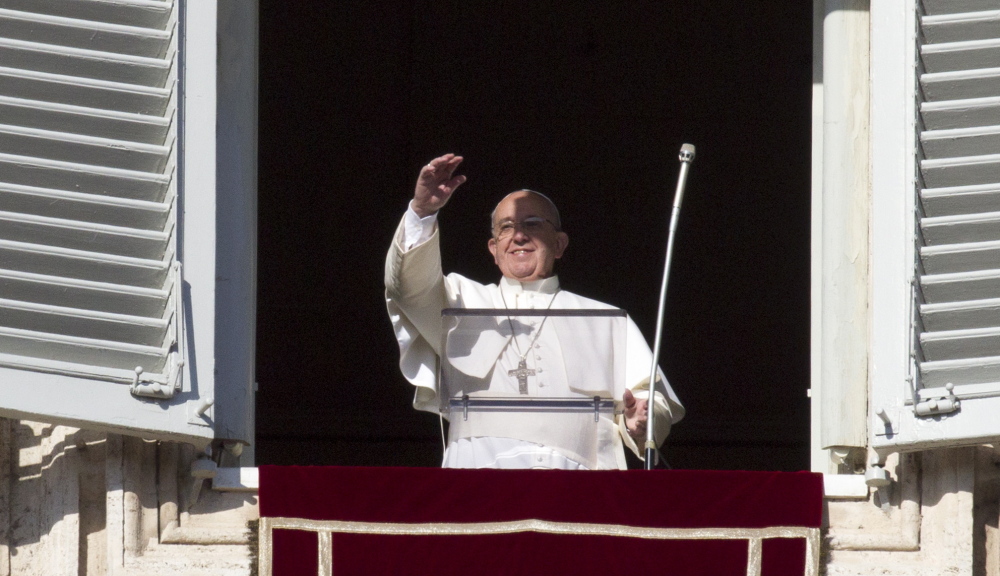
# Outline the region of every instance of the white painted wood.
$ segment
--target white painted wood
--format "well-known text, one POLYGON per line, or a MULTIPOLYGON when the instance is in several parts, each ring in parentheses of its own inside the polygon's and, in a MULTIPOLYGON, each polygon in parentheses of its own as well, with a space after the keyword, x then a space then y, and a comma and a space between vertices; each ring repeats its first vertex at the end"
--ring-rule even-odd
POLYGON ((988 270, 943 274, 925 275, 920 277, 920 286, 926 302, 933 303, 956 302, 971 300, 978 300, 991 299, 1000 293, 1000 270, 992 269, 988 270))
POLYGON ((107 196, 111 191, 123 197, 150 201, 161 201, 170 189, 171 179, 169 175, 55 160, 42 158, 0 153, 0 180, 8 184, 55 188, 107 196))
POLYGON ((163 230, 172 211, 172 202, 156 202, 90 194, 85 194, 72 191, 23 186, 12 184, 0 184, 0 209, 7 211, 86 223, 113 225, 123 222, 127 222, 136 228, 147 230, 163 230))
POLYGON ((947 14, 924 16, 921 21, 921 27, 926 43, 941 43, 995 38, 997 29, 1000 29, 1000 10, 987 10, 976 12, 963 12, 956 14, 947 14))
POLYGON ((4 240, 0 239, 0 256, 6 266, 0 273, 12 275, 16 273, 58 276, 68 281, 99 282, 153 289, 163 289, 168 276, 169 260, 151 260, 79 250, 4 240))
MULTIPOLYGON (((954 384, 959 393, 963 393, 962 385, 985 385, 987 390, 993 390, 993 384, 1000 381, 1000 355, 989 357, 969 358, 924 362, 920 363, 921 382, 925 388, 942 388, 950 383, 954 384)), ((984 431, 976 434, 974 438, 980 438, 996 436, 996 431, 984 431)), ((978 423, 989 425, 994 422, 996 418, 986 418, 978 423)), ((977 422, 972 418, 968 418, 974 421, 969 426, 974 426, 977 422)), ((962 411, 964 412, 967 406, 963 402, 962 411)))
MULTIPOLYGON (((995 395, 1000 391, 1000 382, 994 382, 982 384, 969 384, 954 386, 950 392, 960 399, 977 398, 984 398, 995 395)), ((925 387, 918 391, 918 397, 922 400, 936 398, 940 398, 947 395, 950 391, 945 387, 925 387)))
POLYGON ((1000 87, 1000 68, 986 68, 922 74, 920 78, 920 82, 925 98, 930 101, 937 101, 993 97, 997 94, 1000 87))
POLYGON ((997 4, 996 0, 923 0, 922 4, 925 14, 933 16, 949 14, 955 15, 956 14, 986 11, 992 11, 997 9, 997 4))
POLYGON ((0 124, 0 151, 41 158, 84 164, 95 164, 101 166, 141 172, 162 172, 166 167, 172 148, 172 141, 165 146, 83 135, 0 124))
POLYGON ((0 4, 5 8, 85 20, 89 20, 131 26, 154 28, 165 28, 171 20, 174 3, 170 1, 148 0, 3 0, 0 4))
POLYGON ((24 302, 32 302, 55 305, 63 304, 75 307, 98 311, 154 317, 167 305, 171 293, 169 289, 143 287, 90 281, 22 272, 0 270, 0 289, 6 295, 24 302))
POLYGON ((920 341, 924 359, 928 361, 963 359, 994 356, 1000 349, 1000 327, 995 327, 929 332, 921 332, 920 341))
POLYGON ((41 13, 12 10, 0 8, 0 37, 28 41, 42 42, 96 51, 129 54, 152 58, 162 58, 170 44, 173 29, 166 29, 132 26, 71 18, 41 13))
POLYGON ((926 71, 931 73, 960 70, 970 70, 997 67, 1000 63, 1000 40, 993 36, 988 38, 935 44, 924 44, 921 50, 922 61, 926 71))
POLYGON ((872 190, 871 195, 871 296, 869 313, 871 319, 869 379, 871 392, 868 416, 870 434, 876 435, 887 427, 874 413, 879 409, 885 409, 892 420, 897 417, 891 409, 900 402, 909 369, 910 331, 913 293, 911 287, 914 260, 913 233, 915 187, 914 182, 915 161, 913 157, 916 105, 911 90, 916 75, 911 63, 914 55, 915 2, 873 1, 871 7, 871 139, 872 190))
MULTIPOLYGON (((920 169, 925 185, 930 188, 969 186, 979 184, 1000 182, 1000 154, 985 154, 983 155, 921 160, 920 169)), ((995 90, 1000 94, 1000 84, 995 90)))
POLYGON ((221 467, 216 470, 216 474, 212 481, 212 489, 217 491, 234 492, 255 492, 259 487, 259 473, 258 468, 253 467, 229 468, 221 467))
POLYGON ((240 463, 245 466, 254 464, 255 373, 256 287, 257 149, 257 41, 258 9, 256 0, 221 0, 218 9, 219 49, 219 100, 227 104, 218 110, 218 210, 227 216, 218 229, 218 244, 222 251, 217 258, 217 311, 227 319, 216 326, 218 343, 215 423, 217 436, 249 442, 240 455, 240 463))
POLYGON ((822 338, 822 196, 823 86, 822 57, 824 0, 813 0, 812 29, 813 39, 811 121, 811 186, 810 290, 810 380, 810 388, 806 391, 810 401, 810 471, 822 473, 828 471, 830 460, 821 443, 822 420, 821 393, 822 371, 821 366, 822 356, 820 346, 815 345, 822 338))
MULTIPOLYGON (((162 369, 165 362, 165 350, 160 347, 67 335, 5 327, 0 327, 0 349, 5 350, 5 355, 33 359, 49 360, 85 366, 99 366, 127 370, 131 367, 141 366, 148 372, 155 373, 162 369)), ((57 371, 59 365, 37 362, 38 368, 57 371)), ((6 365, 10 366, 25 367, 28 362, 6 365)))
POLYGON ((924 328, 930 331, 953 330, 965 328, 984 328, 992 326, 1000 326, 1000 297, 982 300, 963 301, 948 303, 925 304, 920 307, 920 313, 924 328))
POLYGON ((1000 212, 981 212, 966 214, 921 218, 921 229, 924 242, 929 246, 950 245, 962 243, 985 242, 1000 240, 1000 212))
POLYGON ((163 115, 170 104, 175 87, 172 83, 161 87, 152 87, 95 79, 0 66, 0 92, 6 96, 32 100, 37 100, 138 114, 163 115))
POLYGON ((861 447, 865 445, 866 428, 867 350, 868 235, 869 161, 869 69, 869 16, 866 2, 850 0, 831 0, 826 3, 823 36, 823 97, 822 292, 821 379, 820 400, 822 407, 821 446, 861 447))
POLYGON ((108 340, 151 346, 162 347, 165 343, 167 329, 170 324, 169 319, 117 314, 83 309, 47 305, 0 298, 0 324, 8 327, 39 332, 57 332, 66 335, 108 340))
POLYGON ((925 272, 932 274, 951 273, 988 269, 995 267, 1000 260, 1000 241, 989 240, 983 242, 961 243, 921 247, 920 252, 921 261, 925 272))
POLYGON ((1000 149, 1000 126, 976 126, 974 127, 926 131, 921 134, 921 141, 925 159, 967 156, 972 156, 988 151, 1000 149))
POLYGON ((0 38, 0 59, 8 66, 39 72, 72 76, 81 76, 104 81, 152 87, 163 87, 167 81, 174 58, 151 58, 75 48, 42 43, 0 38))
POLYGON ((72 249, 144 259, 161 259, 167 250, 172 231, 172 223, 167 222, 161 230, 146 230, 137 228, 94 223, 6 211, 0 211, 0 237, 15 242, 36 242, 48 246, 59 246, 72 249))
MULTIPOLYGON (((185 266, 185 277, 195 279, 183 296, 186 315, 184 326, 188 334, 199 335, 186 343, 190 360, 183 367, 185 390, 196 390, 204 397, 214 398, 214 386, 216 374, 216 309, 217 213, 216 119, 217 97, 217 1, 208 0, 187 4, 184 37, 184 53, 199 55, 185 60, 183 108, 181 112, 182 142, 179 176, 179 192, 182 202, 180 208, 185 228, 178 240, 178 254, 185 266)), ((216 410, 213 406, 205 413, 208 419, 214 422, 216 410)))
POLYGON ((7 122, 20 126, 52 131, 60 131, 77 135, 86 135, 118 141, 142 143, 154 145, 163 143, 167 136, 171 118, 51 102, 10 97, 0 95, 0 110, 7 122))
POLYGON ((832 462, 827 451, 823 449, 821 440, 822 432, 822 349, 819 344, 822 340, 822 328, 823 308, 822 302, 823 284, 822 266, 823 242, 823 214, 822 209, 823 187, 823 67, 823 20, 825 11, 824 0, 813 0, 813 54, 811 179, 811 208, 810 323, 810 388, 808 392, 810 399, 810 470, 819 473, 832 472, 832 462))
POLYGON ((925 102, 920 105, 921 117, 927 130, 953 129, 971 127, 1000 125, 1000 97, 986 97, 973 99, 957 100, 950 100, 939 102, 925 102))
POLYGON ((938 188, 926 188, 920 191, 921 202, 925 213, 929 217, 989 211, 1000 203, 1000 183, 994 184, 989 184, 938 188))
POLYGON ((217 2, 210 0, 180 4, 148 0, 0 0, 0 290, 0 378, 13 380, 11 401, 0 400, 7 416, 46 418, 65 423, 203 444, 212 436, 217 409, 223 417, 220 436, 247 442, 252 436, 253 329, 256 127, 256 5, 249 2, 226 2, 221 23, 217 2), (168 355, 184 354, 178 394, 166 402, 133 398, 127 389, 140 365, 143 379, 165 383, 168 355), (203 417, 192 417, 196 406, 209 398, 216 403, 203 417), (220 107, 216 92, 222 90, 230 106, 220 107), (95 403, 73 401, 84 396, 95 403))
POLYGON ((828 500, 861 499, 866 499, 869 495, 869 489, 866 483, 863 475, 851 474, 824 474, 823 481, 824 498, 828 500))
POLYGON ((184 404, 192 401, 192 393, 184 391, 170 401, 136 400, 130 393, 125 383, 111 383, 94 379, 68 377, 62 374, 54 374, 37 371, 16 370, 0 366, 0 379, 5 385, 4 412, 15 418, 28 418, 38 413, 68 424, 96 430, 146 436, 204 445, 212 439, 213 433, 210 427, 188 423, 184 404), (59 414, 52 415, 53 407, 59 407, 59 414), (184 418, 176 417, 175 411, 180 411, 184 418), (59 398, 72 400, 69 402, 59 402, 59 398))

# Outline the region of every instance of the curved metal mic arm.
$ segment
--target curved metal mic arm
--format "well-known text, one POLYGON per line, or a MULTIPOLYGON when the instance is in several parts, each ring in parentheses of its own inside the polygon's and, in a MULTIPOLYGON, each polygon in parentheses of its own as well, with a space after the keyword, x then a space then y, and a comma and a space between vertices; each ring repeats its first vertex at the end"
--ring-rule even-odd
POLYGON ((649 380, 650 386, 647 404, 649 412, 648 416, 645 446, 645 470, 652 470, 658 462, 658 453, 655 438, 655 417, 654 402, 658 360, 660 352, 669 272, 672 258, 674 239, 685 185, 689 168, 695 157, 695 146, 687 143, 682 145, 679 153, 680 171, 672 209, 663 275, 659 298, 658 314, 649 380))

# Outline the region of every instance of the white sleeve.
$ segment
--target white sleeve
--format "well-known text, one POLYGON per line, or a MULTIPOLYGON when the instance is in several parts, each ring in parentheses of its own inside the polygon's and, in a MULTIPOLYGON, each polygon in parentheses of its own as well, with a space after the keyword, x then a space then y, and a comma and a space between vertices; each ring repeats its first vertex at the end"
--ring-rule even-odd
POLYGON ((409 206, 404 217, 404 250, 408 250, 424 242, 432 236, 437 217, 437 213, 422 218, 409 206))

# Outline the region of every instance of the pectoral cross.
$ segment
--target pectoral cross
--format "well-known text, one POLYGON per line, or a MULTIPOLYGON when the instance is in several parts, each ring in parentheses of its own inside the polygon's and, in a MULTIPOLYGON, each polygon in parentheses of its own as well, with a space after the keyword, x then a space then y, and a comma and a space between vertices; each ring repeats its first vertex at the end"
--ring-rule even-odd
POLYGON ((508 371, 508 376, 516 377, 518 381, 519 391, 520 394, 528 394, 527 383, 527 378, 536 374, 536 370, 527 368, 526 359, 521 358, 517 369, 511 370, 508 371))

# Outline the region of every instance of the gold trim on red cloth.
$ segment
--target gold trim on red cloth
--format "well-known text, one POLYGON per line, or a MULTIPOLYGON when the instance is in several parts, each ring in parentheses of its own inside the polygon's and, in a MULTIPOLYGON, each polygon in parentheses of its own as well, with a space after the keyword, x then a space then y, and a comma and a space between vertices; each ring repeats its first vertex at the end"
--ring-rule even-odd
POLYGON ((818 528, 795 527, 739 528, 660 528, 607 524, 557 522, 533 519, 498 522, 464 523, 409 523, 357 522, 276 517, 261 517, 259 528, 260 576, 272 576, 272 534, 274 529, 284 529, 317 532, 319 536, 319 576, 332 576, 332 534, 337 533, 384 535, 413 535, 417 536, 436 535, 489 535, 528 532, 596 536, 610 536, 664 540, 748 540, 747 576, 761 576, 762 540, 777 538, 803 538, 806 542, 806 563, 804 576, 818 576, 820 533, 818 528))

